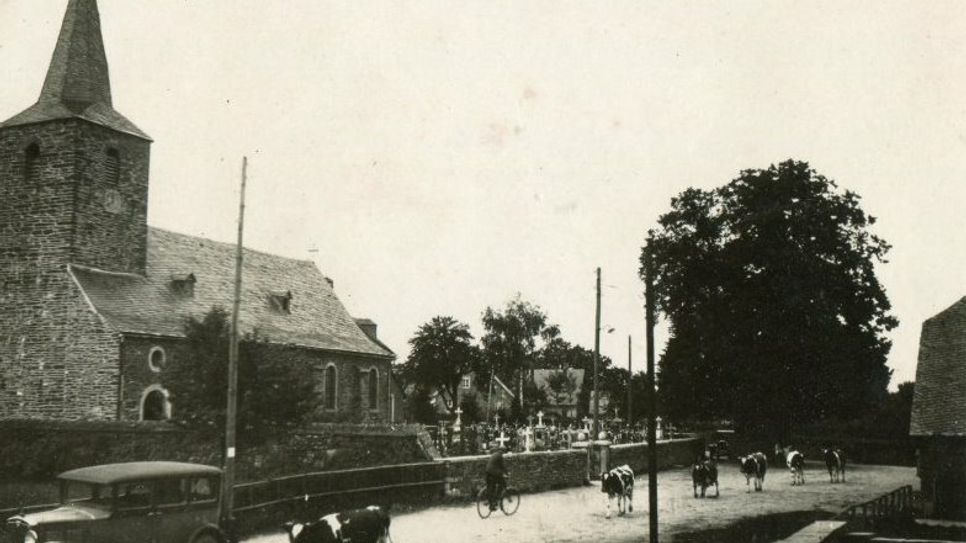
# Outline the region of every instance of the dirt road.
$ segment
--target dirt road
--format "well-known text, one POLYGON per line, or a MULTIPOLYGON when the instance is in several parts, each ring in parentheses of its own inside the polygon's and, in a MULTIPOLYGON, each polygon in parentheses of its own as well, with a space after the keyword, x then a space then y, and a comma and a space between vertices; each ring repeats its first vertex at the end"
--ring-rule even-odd
MULTIPOLYGON (((646 540, 648 521, 647 507, 648 499, 646 475, 637 479, 633 512, 623 517, 605 518, 605 497, 597 485, 523 496, 521 508, 515 516, 507 517, 498 511, 486 521, 478 518, 474 505, 445 506, 394 515, 391 530, 393 543, 495 542, 516 543, 554 541, 565 542, 618 542, 646 540)), ((720 465, 720 498, 693 499, 689 472, 684 468, 659 473, 659 528, 664 542, 675 534, 724 527, 746 518, 767 514, 817 510, 837 512, 852 504, 873 498, 906 484, 917 485, 914 469, 882 466, 850 466, 845 484, 830 484, 824 466, 814 463, 806 466, 806 485, 792 487, 787 469, 772 469, 766 478, 764 492, 746 492, 745 480, 735 465, 725 464, 720 465)), ((249 539, 247 543, 287 543, 285 534, 275 533, 249 539)))

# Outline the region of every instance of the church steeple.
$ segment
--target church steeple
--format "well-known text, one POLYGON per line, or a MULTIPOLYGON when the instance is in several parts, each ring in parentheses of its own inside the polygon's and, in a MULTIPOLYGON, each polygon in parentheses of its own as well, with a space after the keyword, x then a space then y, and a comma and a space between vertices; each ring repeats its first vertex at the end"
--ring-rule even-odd
POLYGON ((41 94, 40 101, 51 100, 68 104, 89 105, 100 102, 108 106, 112 105, 110 85, 107 63, 100 26, 99 15, 96 0, 70 0, 67 9, 41 94))
POLYGON ((30 124, 60 119, 79 118, 150 141, 148 136, 113 108, 108 68, 101 30, 99 13, 96 0, 69 0, 61 29, 38 101, 31 107, 1 124, 0 128, 30 124))

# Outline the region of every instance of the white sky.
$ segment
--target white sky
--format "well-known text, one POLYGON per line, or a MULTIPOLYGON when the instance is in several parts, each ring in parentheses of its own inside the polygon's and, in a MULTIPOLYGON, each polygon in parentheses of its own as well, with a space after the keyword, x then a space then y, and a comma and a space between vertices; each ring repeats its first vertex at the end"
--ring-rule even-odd
MULTIPOLYGON (((246 246, 317 262, 353 315, 377 320, 381 338, 404 358, 415 327, 438 314, 454 315, 480 332, 479 315, 487 305, 501 306, 516 292, 543 307, 571 341, 593 346, 594 267, 604 268, 603 326, 617 329, 602 339, 602 352, 625 364, 627 334, 635 336, 635 369, 643 366, 643 320, 636 260, 646 231, 669 206, 669 198, 689 186, 709 188, 729 182, 739 171, 796 157, 863 196, 864 209, 881 219, 875 231, 894 245, 890 263, 879 271, 901 325, 893 334, 893 383, 913 379, 921 322, 966 294, 963 267, 966 248, 966 12, 961 3, 921 2, 588 2, 229 0, 99 0, 116 108, 153 137, 149 223, 176 231, 233 241, 241 155, 251 156, 246 246)), ((8 118, 36 101, 67 0, 0 0, 0 117, 8 118)))

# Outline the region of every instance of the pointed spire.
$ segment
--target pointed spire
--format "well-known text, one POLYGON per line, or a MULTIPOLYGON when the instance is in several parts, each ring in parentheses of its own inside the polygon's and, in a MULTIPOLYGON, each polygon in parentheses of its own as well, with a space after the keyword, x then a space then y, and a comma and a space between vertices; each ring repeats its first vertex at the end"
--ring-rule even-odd
POLYGON ((108 106, 112 105, 108 68, 101 31, 99 14, 96 0, 69 0, 69 2, 40 97, 41 101, 58 101, 68 105, 86 105, 101 103, 108 106))
POLYGON ((150 141, 150 137, 113 108, 108 68, 101 31, 99 12, 96 0, 69 0, 67 9, 39 99, 34 105, 0 124, 0 128, 37 123, 61 119, 78 118, 150 141))

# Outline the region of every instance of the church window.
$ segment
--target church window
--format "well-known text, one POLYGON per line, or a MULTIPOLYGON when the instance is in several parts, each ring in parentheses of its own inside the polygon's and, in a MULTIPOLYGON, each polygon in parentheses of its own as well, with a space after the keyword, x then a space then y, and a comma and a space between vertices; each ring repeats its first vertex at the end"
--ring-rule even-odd
POLYGON ((24 173, 26 181, 32 181, 36 179, 38 174, 38 166, 40 155, 40 149, 38 143, 32 143, 25 149, 24 160, 25 158, 24 169, 24 173))
POLYGON ((368 373, 368 406, 370 410, 378 410, 378 371, 373 367, 368 373))
POLYGON ((283 292, 274 292, 270 293, 269 298, 270 305, 272 309, 279 313, 289 314, 291 312, 290 307, 290 303, 293 296, 290 290, 283 292))
POLYGON ((324 379, 324 403, 325 409, 334 410, 337 408, 337 400, 336 396, 337 392, 337 371, 334 365, 330 364, 325 370, 324 379))
POLYGON ((110 183, 115 185, 119 183, 120 163, 119 151, 113 148, 107 149, 105 165, 105 180, 110 183))
POLYGON ((140 405, 140 421, 161 421, 170 419, 171 415, 171 408, 168 391, 159 385, 152 385, 146 389, 142 395, 140 405))
POLYGON ((163 370, 166 360, 166 354, 163 348, 159 346, 153 346, 149 352, 148 361, 149 368, 156 373, 163 370))

